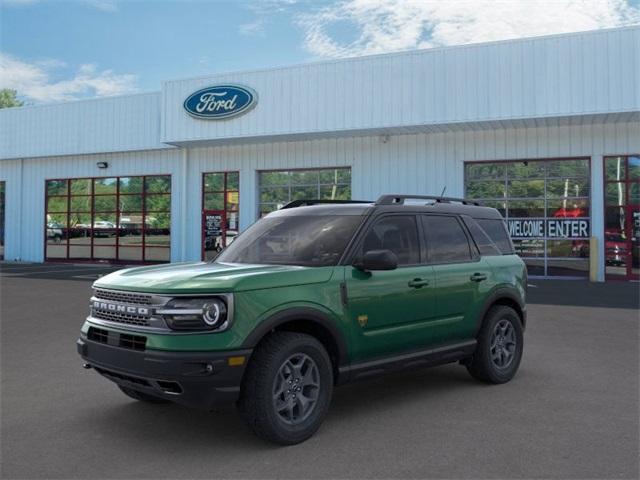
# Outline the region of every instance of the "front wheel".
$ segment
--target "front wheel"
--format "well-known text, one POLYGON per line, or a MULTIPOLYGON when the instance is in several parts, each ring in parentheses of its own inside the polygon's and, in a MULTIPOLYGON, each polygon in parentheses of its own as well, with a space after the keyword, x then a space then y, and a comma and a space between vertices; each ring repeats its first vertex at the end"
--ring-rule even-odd
POLYGON ((255 434, 264 439, 278 444, 289 445, 300 443, 312 436, 319 428, 329 408, 333 387, 333 373, 331 361, 323 345, 312 336, 293 332, 275 332, 260 343, 252 357, 243 381, 239 403, 239 411, 255 434))
POLYGON ((514 377, 519 367, 523 351, 523 335, 522 324, 519 316, 515 310, 506 306, 495 306, 488 311, 477 339, 478 343, 475 353, 466 366, 470 374, 475 378, 482 381, 495 384, 506 383, 514 377))

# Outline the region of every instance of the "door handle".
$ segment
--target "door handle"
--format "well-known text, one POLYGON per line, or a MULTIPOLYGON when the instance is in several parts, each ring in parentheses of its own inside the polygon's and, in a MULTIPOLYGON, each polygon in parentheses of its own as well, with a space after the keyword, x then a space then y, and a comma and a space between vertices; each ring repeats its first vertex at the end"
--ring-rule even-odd
POLYGON ((487 279, 487 275, 485 274, 479 273, 475 273, 470 276, 470 280, 475 282, 479 282, 487 279))
POLYGON ((420 278, 416 278, 408 282, 408 286, 412 288, 420 288, 424 286, 428 286, 429 284, 429 280, 425 280, 420 278))

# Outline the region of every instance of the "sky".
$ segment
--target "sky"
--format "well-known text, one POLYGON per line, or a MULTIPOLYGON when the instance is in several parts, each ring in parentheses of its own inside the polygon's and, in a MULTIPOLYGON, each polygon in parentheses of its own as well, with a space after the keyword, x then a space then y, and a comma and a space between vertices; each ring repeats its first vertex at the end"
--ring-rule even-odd
POLYGON ((28 105, 160 90, 162 81, 250 69, 276 67, 335 58, 571 32, 640 24, 640 0, 259 0, 0 0, 0 88, 14 88, 28 105))

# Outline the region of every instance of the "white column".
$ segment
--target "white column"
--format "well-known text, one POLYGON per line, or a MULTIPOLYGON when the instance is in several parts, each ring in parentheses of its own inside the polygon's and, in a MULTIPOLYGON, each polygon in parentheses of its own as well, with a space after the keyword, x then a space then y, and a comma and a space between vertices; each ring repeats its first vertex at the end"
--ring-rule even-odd
POLYGON ((251 168, 244 168, 240 170, 240 204, 239 208, 240 214, 240 231, 244 230, 257 220, 257 196, 258 192, 257 179, 257 173, 255 169, 251 168))
POLYGON ((591 157, 591 235, 597 237, 598 241, 598 251, 590 254, 598 254, 598 265, 596 278, 599 283, 605 281, 605 265, 604 214, 604 186, 603 157, 599 155, 591 157))

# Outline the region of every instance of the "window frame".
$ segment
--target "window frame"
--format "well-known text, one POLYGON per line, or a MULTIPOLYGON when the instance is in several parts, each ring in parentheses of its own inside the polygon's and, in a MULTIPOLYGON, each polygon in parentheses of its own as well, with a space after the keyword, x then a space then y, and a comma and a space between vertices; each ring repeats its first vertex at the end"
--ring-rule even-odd
POLYGON ((173 179, 172 174, 157 174, 92 176, 88 177, 48 178, 44 179, 44 194, 43 257, 46 262, 73 263, 84 263, 105 262, 117 264, 148 264, 167 263, 171 261, 171 220, 169 224, 169 245, 151 244, 147 245, 147 231, 165 230, 161 228, 146 227, 146 217, 154 214, 168 214, 171 219, 173 194, 173 179), (62 229, 66 233, 64 243, 65 257, 47 257, 48 237, 48 214, 57 214, 66 216, 66 222, 62 229), (98 244, 97 247, 115 248, 115 256, 107 258, 95 255, 95 246, 96 231, 103 231, 107 229, 95 229, 96 215, 115 215, 115 228, 108 231, 115 233, 113 244, 98 244), (121 235, 120 220, 123 214, 139 214, 142 220, 140 231, 140 245, 133 247, 121 243, 120 239, 121 235), (72 214, 90 215, 89 227, 85 229, 90 239, 88 244, 72 244, 69 233, 76 228, 70 226, 72 214), (148 195, 165 196, 169 198, 169 209, 148 211, 146 203, 148 195), (147 192, 147 180, 154 177, 163 177, 168 178, 169 192, 147 192), (140 196, 142 203, 139 211, 121 211, 120 206, 120 196, 140 196), (141 191, 121 193, 121 180, 125 178, 142 178, 142 184, 141 191), (115 196, 116 202, 115 210, 96 211, 95 206, 96 197, 108 197, 115 196), (115 193, 107 192, 96 193, 96 180, 115 179, 115 193), (71 211, 71 199, 80 197, 89 199, 90 207, 88 211, 71 211), (51 198, 60 198, 66 200, 66 210, 62 212, 49 212, 49 202, 51 198), (74 195, 71 190, 71 182, 80 180, 89 181, 89 191, 74 195), (147 250, 152 251, 157 249, 167 249, 169 253, 167 260, 159 260, 147 259, 147 250), (49 182, 64 182, 66 193, 49 195, 48 187, 49 182), (131 248, 140 249, 141 256, 140 260, 121 259, 121 250, 126 251, 131 248), (70 256, 72 246, 79 247, 89 247, 89 256, 78 258, 70 256))

